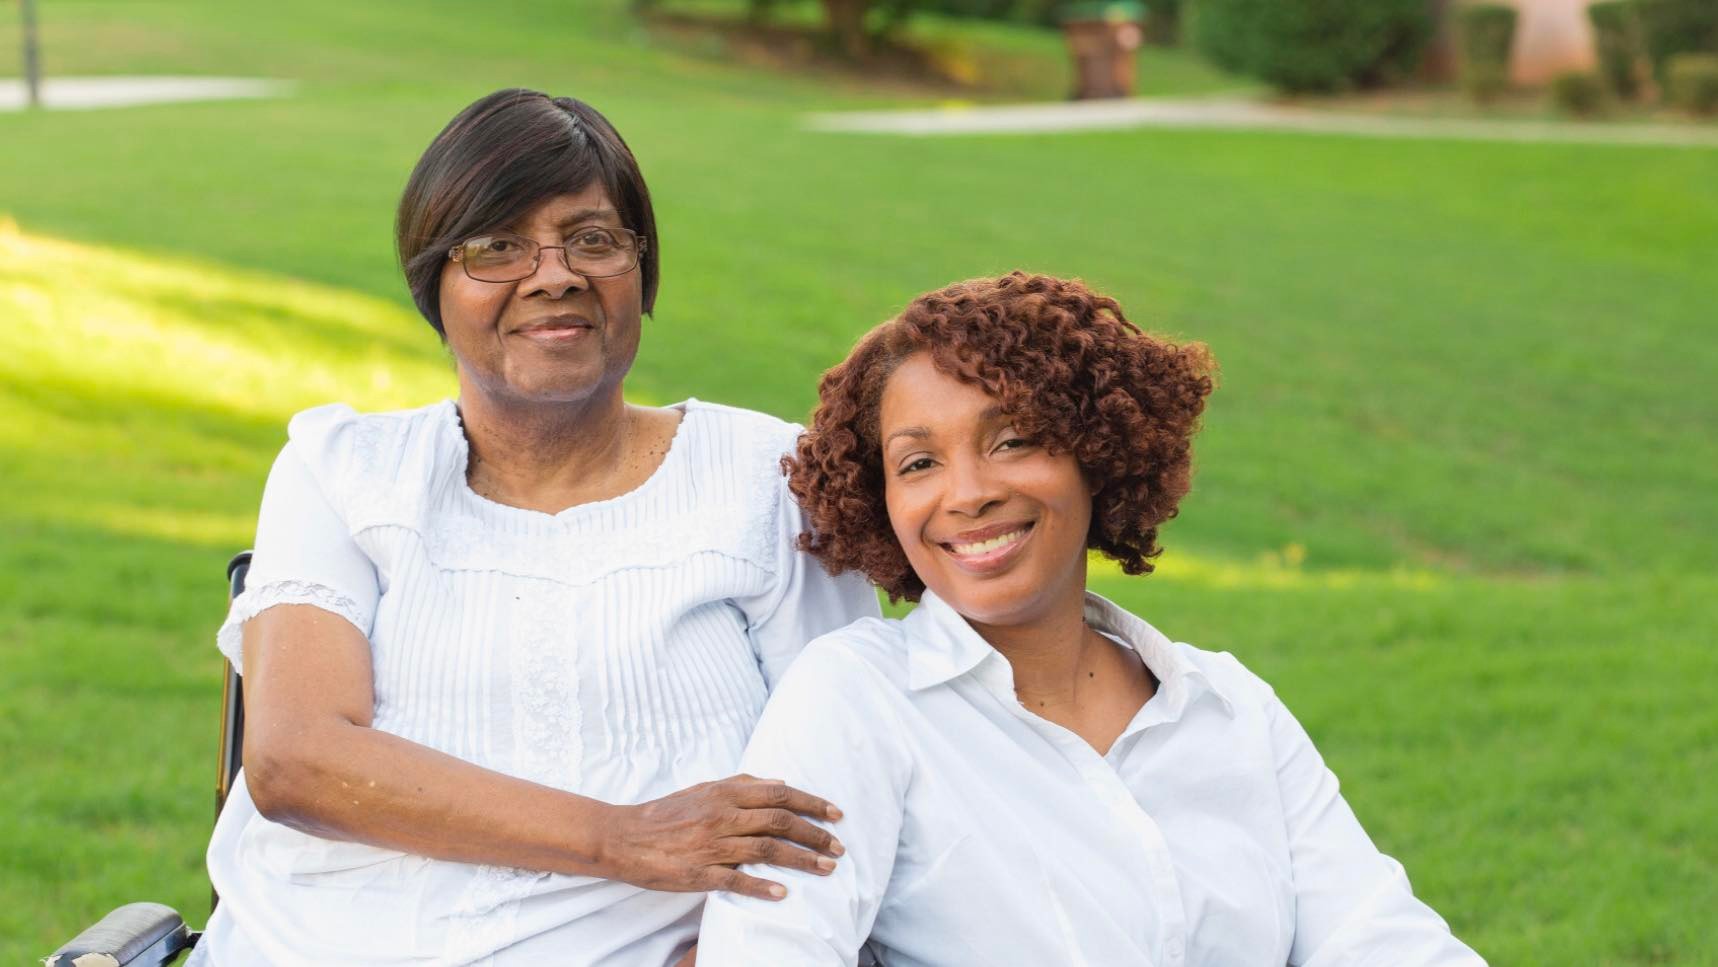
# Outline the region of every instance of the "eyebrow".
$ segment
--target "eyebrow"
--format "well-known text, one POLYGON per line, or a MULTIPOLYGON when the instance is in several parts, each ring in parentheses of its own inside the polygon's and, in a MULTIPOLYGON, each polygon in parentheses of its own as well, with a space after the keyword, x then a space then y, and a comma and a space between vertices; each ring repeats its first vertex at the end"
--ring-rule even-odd
POLYGON ((924 439, 929 438, 930 432, 925 426, 913 426, 900 429, 893 432, 882 442, 885 449, 895 439, 899 437, 907 437, 915 439, 924 439))
MULTIPOLYGON (((594 220, 610 219, 617 223, 621 222, 620 213, 614 208, 583 208, 572 211, 555 223, 555 229, 560 230, 582 223, 594 220)), ((521 235, 523 228, 523 218, 504 227, 506 231, 521 235)))
POLYGON ((607 218, 619 221, 619 214, 617 210, 610 208, 588 208, 575 211, 559 221, 556 226, 562 228, 583 222, 607 218))
MULTIPOLYGON (((886 449, 893 440, 899 437, 906 437, 920 440, 929 438, 931 434, 928 428, 921 425, 916 425, 899 429, 891 433, 882 441, 882 446, 886 449)), ((978 415, 978 423, 988 423, 1007 415, 1000 403, 987 408, 978 415)))

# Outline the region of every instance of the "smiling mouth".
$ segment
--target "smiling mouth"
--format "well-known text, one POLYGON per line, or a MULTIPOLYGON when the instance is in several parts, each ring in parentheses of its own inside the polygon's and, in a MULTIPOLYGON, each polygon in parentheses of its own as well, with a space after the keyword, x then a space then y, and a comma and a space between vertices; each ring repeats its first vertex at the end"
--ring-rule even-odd
POLYGON ((574 338, 596 330, 593 325, 581 322, 557 322, 515 330, 516 334, 532 339, 554 341, 574 338))
POLYGON ((1035 521, 1012 526, 1002 532, 989 535, 977 540, 937 542, 939 546, 959 564, 970 569, 985 570, 1000 566, 1012 558, 1015 551, 1031 533, 1035 521))

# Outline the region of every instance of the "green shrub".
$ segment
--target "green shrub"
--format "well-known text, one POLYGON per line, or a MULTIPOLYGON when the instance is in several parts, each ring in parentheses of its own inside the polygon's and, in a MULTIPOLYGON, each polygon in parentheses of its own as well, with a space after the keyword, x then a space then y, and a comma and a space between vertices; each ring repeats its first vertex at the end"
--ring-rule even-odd
POLYGON ((1661 86, 1668 86, 1668 71, 1670 60, 1680 54, 1693 53, 1718 53, 1718 0, 1638 0, 1637 7, 1641 24, 1643 44, 1661 86))
MULTIPOLYGON (((953 16, 1000 20, 1011 19, 1022 7, 1013 0, 921 0, 913 5, 916 9, 946 14, 953 16)), ((1049 5, 1040 5, 1032 10, 1034 14, 1042 16, 1042 7, 1049 5)))
POLYGON ((1463 68, 1461 75, 1462 86, 1471 99, 1483 105, 1496 99, 1509 90, 1510 81, 1507 69, 1491 65, 1468 65, 1463 68))
POLYGON ((1519 13, 1514 8, 1503 4, 1476 3, 1459 8, 1458 17, 1460 45, 1464 61, 1469 64, 1480 64, 1497 67, 1508 67, 1519 13))
POLYGON ((1483 102, 1493 99, 1508 88, 1510 58, 1518 15, 1514 8, 1500 4, 1483 3, 1458 7, 1458 44, 1462 60, 1461 74, 1463 86, 1474 99, 1483 102))
POLYGON ((1598 73, 1585 71, 1571 71, 1558 74, 1552 79, 1549 91, 1553 105, 1560 112, 1581 117, 1588 117, 1598 114, 1604 105, 1605 87, 1598 73))
POLYGON ((1667 71, 1667 101, 1677 107, 1695 114, 1708 115, 1718 113, 1718 54, 1682 54, 1671 58, 1667 71))
POLYGON ((1639 76, 1638 69, 1642 54, 1639 23, 1634 0, 1601 0, 1588 8, 1588 15, 1594 29, 1595 47, 1599 69, 1609 90, 1620 98, 1631 99, 1639 95, 1639 76))
POLYGON ((1378 85, 1411 73, 1417 66, 1433 28, 1430 5, 1425 0, 1195 0, 1184 28, 1197 48, 1221 67, 1260 78, 1288 92, 1323 92, 1378 85))
POLYGON ((1145 34, 1147 42, 1159 45, 1168 46, 1177 44, 1181 38, 1182 22, 1181 0, 1150 0, 1146 4, 1145 34))

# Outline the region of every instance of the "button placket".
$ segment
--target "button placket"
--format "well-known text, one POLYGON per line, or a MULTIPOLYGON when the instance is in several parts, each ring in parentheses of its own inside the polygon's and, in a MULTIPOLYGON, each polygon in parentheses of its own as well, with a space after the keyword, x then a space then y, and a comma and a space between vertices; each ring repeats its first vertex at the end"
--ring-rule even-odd
MULTIPOLYGON (((1129 790, 1114 762, 1070 730, 1034 714, 1021 703, 1014 691, 1012 670, 1003 656, 995 654, 986 657, 972 672, 976 680, 1010 712, 1057 748, 1095 798, 1124 825, 1134 830, 1145 854, 1147 876, 1160 913, 1158 940, 1168 965, 1184 963, 1186 923, 1179 883, 1168 847, 1160 828, 1129 790)), ((1112 748, 1112 753, 1127 738, 1168 721, 1173 711, 1156 699, 1175 697, 1163 694, 1148 702, 1112 748)))
POLYGON ((1146 855, 1147 873, 1160 913, 1161 939, 1165 955, 1171 964, 1181 963, 1185 955, 1186 924, 1179 882, 1167 844, 1160 827, 1133 795, 1113 763, 1074 735, 1080 748, 1067 750, 1085 761, 1076 766, 1082 777, 1098 798, 1120 822, 1133 829, 1146 855))

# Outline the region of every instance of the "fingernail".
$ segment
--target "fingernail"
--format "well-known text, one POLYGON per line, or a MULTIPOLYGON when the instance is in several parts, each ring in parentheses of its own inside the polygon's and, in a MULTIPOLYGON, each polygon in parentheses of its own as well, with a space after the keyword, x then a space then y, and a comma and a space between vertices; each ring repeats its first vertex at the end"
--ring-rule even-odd
POLYGON ((825 873, 832 872, 837 865, 833 859, 826 857, 818 857, 816 861, 818 868, 825 873))
POLYGON ((768 893, 774 898, 779 899, 785 897, 787 892, 784 886, 777 884, 770 887, 768 893))
POLYGON ((833 841, 830 846, 830 852, 837 856, 844 855, 845 851, 844 846, 838 841, 833 841))
POLYGON ((828 818, 832 820, 838 820, 842 818, 843 814, 840 809, 834 806, 830 806, 827 811, 828 818))

